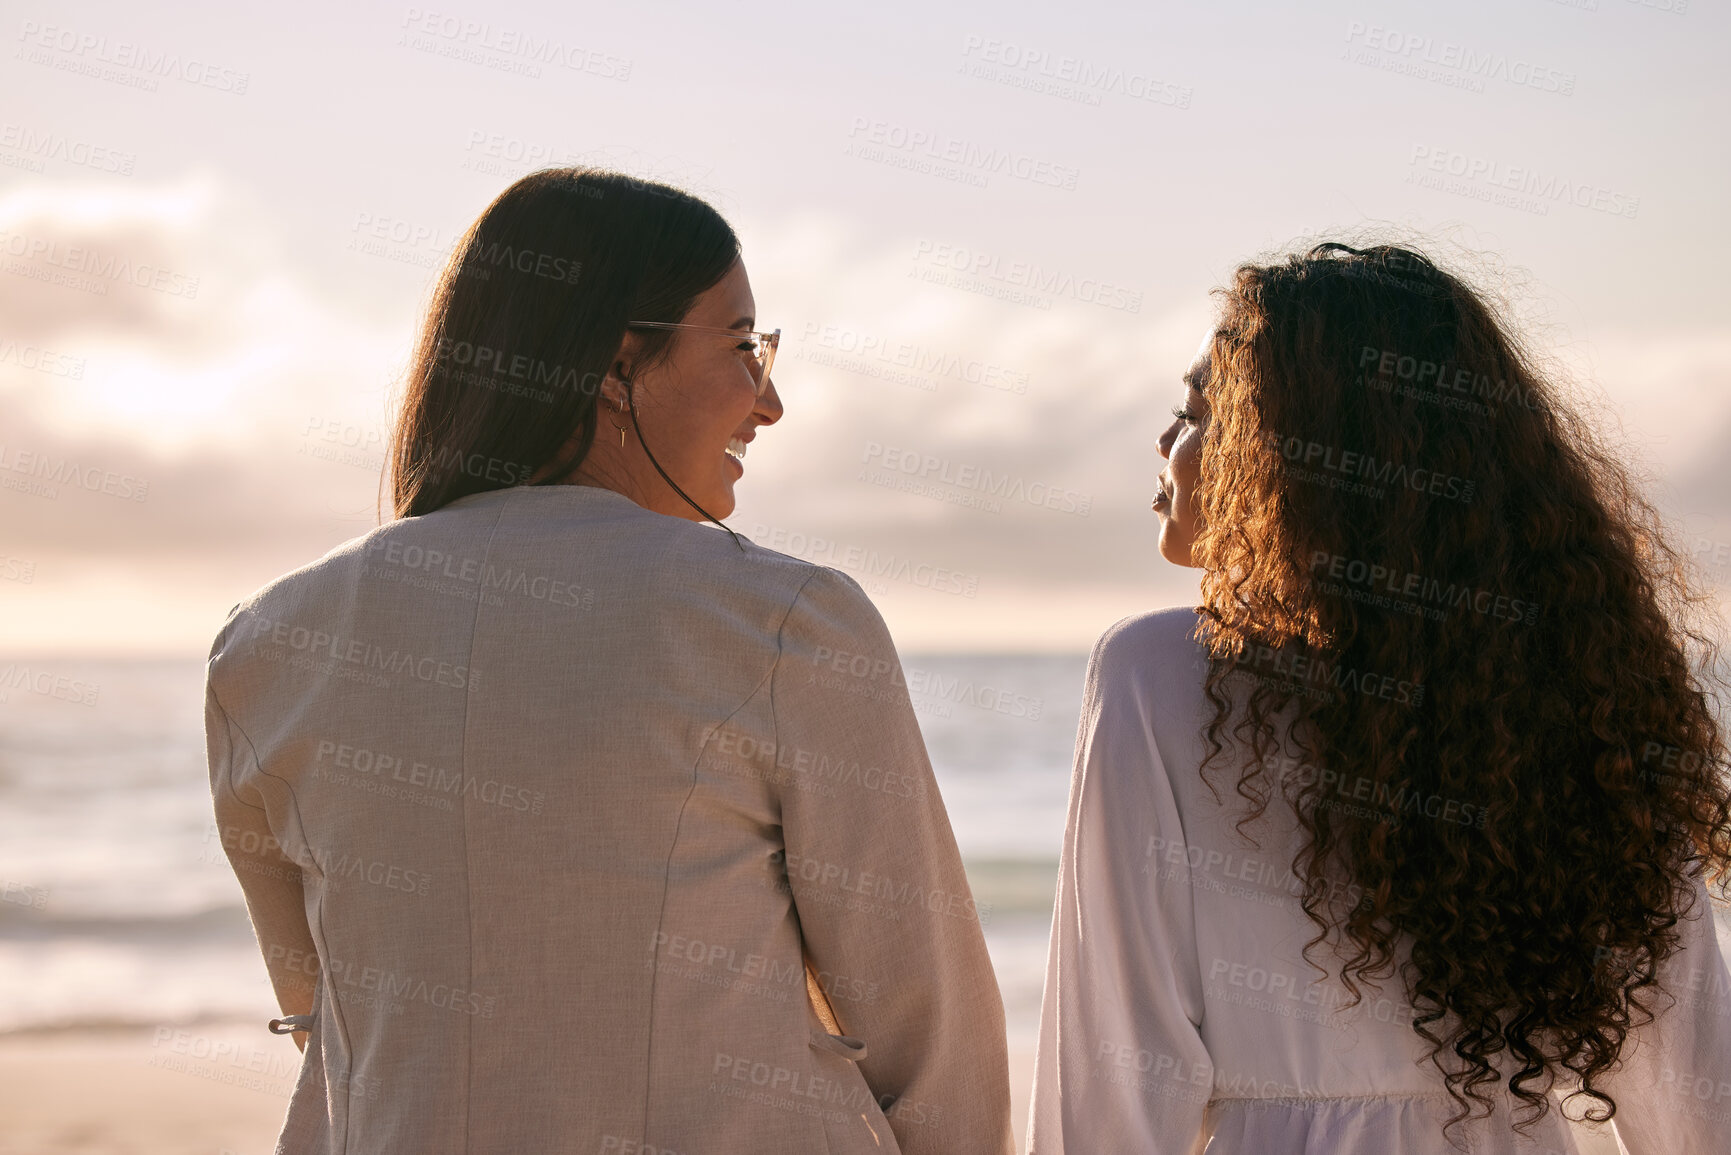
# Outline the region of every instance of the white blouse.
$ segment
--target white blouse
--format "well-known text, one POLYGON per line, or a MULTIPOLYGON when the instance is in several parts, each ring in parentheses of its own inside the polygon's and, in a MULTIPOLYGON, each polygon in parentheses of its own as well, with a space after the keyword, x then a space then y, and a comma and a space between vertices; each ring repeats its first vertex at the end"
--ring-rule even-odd
MULTIPOLYGON (((1301 832, 1278 798, 1249 830, 1258 846, 1233 831, 1246 803, 1233 791, 1237 771, 1222 765, 1219 803, 1201 779, 1202 729, 1213 710, 1202 692, 1205 654, 1192 638, 1196 613, 1178 608, 1124 619, 1102 635, 1090 658, 1077 743, 1039 1032, 1028 1141, 1029 1155, 1412 1155, 1450 1152, 1441 1124, 1453 1110, 1397 979, 1385 980, 1354 1007, 1336 975, 1323 979, 1299 954, 1316 929, 1297 904, 1303 886, 1289 871, 1301 832)), ((1682 923, 1683 946, 1659 972, 1678 1002, 1626 1042, 1621 1067, 1604 1084, 1617 1101, 1616 1129, 1629 1155, 1710 1155, 1731 1152, 1731 985, 1704 887, 1697 881, 1696 917, 1682 923)), ((1569 1126, 1553 1111, 1523 1139, 1514 1132, 1506 1090, 1495 1115, 1458 1131, 1478 1155, 1577 1155, 1569 1126)), ((1471 802, 1431 805, 1436 821, 1473 821, 1471 802)), ((1343 782, 1338 805, 1362 805, 1343 782)))

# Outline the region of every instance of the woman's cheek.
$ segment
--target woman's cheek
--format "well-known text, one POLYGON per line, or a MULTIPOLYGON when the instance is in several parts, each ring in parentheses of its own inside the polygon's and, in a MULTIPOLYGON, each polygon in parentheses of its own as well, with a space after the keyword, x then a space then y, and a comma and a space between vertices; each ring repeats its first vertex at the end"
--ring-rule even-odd
POLYGON ((1180 476, 1185 488, 1192 488, 1197 472, 1197 446, 1194 432, 1187 432, 1174 454, 1174 473, 1180 476))

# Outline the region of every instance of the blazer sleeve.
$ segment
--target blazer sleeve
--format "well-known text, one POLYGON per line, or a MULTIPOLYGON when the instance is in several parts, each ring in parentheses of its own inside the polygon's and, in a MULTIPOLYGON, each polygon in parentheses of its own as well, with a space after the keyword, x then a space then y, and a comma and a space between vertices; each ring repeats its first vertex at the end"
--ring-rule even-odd
POLYGON ((1629 1155, 1668 1155, 1682 1151, 1731 1155, 1731 979, 1716 931, 1716 920, 1705 884, 1699 877, 1692 880, 1695 901, 1691 916, 1680 921, 1681 946, 1660 968, 1660 984, 1677 1002, 1662 999, 1652 1004, 1655 1020, 1630 1032, 1618 1070, 1604 1082, 1617 1104, 1613 1125, 1629 1155))
POLYGON ((794 770, 780 798, 787 879, 811 965, 839 996, 830 1000, 844 1034, 867 1044, 859 1067, 906 1155, 1001 1155, 1012 1151, 1005 1016, 976 908, 888 630, 862 589, 844 573, 819 567, 803 586, 783 626, 771 693, 778 761, 794 770))
POLYGON ((1188 853, 1177 805, 1152 732, 1152 696, 1141 690, 1126 636, 1107 633, 1090 656, 1079 725, 1038 1034, 1028 1137, 1029 1155, 1083 1155, 1118 1151, 1184 1155, 1201 1150, 1205 1110, 1213 1082, 1213 1066, 1199 1031, 1203 1011, 1188 853))
MULTIPOLYGON (((243 891, 245 902, 278 1002, 285 1016, 311 1012, 319 965, 315 944, 307 921, 301 871, 282 846, 279 834, 271 826, 251 744, 217 698, 214 655, 207 675, 205 721, 207 754, 217 834, 243 891)), ((296 1042, 304 1045, 305 1033, 296 1031, 296 1042)))

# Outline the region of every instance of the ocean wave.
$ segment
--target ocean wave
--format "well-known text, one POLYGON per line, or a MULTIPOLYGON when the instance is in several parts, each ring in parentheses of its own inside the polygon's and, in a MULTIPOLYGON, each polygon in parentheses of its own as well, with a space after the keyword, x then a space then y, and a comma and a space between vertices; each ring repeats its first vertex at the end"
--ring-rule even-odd
POLYGON ((181 912, 114 914, 69 912, 0 903, 0 940, 31 941, 90 939, 133 944, 252 941, 253 934, 245 908, 239 903, 181 912))
POLYGON ((42 1019, 15 1026, 0 1026, 0 1040, 47 1037, 72 1034, 108 1034, 134 1036, 163 1029, 186 1030, 198 1029, 213 1033, 220 1030, 237 1028, 249 1032, 256 1028, 261 1037, 267 1037, 268 1016, 248 1018, 237 1011, 201 1011, 177 1016, 139 1016, 101 1013, 42 1019))

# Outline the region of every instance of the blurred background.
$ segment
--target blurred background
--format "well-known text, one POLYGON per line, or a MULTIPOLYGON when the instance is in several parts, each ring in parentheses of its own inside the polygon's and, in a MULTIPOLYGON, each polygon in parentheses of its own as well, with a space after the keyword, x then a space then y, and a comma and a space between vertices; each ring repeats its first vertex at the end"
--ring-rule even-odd
POLYGON ((1723 275, 1731 259, 1726 10, 1691 0, 1359 0, 1071 5, 881 3, 818 11, 772 4, 488 5, 7 3, 0 4, 0 973, 0 1151, 270 1151, 299 1055, 260 1025, 274 1011, 236 887, 211 830, 202 743, 202 656, 230 607, 253 589, 377 524, 391 405, 433 277, 455 237, 516 177, 546 165, 597 164, 684 186, 713 201, 741 233, 762 327, 784 331, 774 374, 787 415, 753 443, 732 526, 765 545, 853 572, 894 630, 977 893, 1009 1011, 1021 1134, 1084 656, 1093 638, 1121 616, 1194 598, 1195 576, 1159 560, 1150 503, 1181 374, 1210 324, 1210 292, 1239 261, 1366 229, 1416 242, 1496 292, 1640 471, 1721 603, 1731 582, 1731 334, 1723 275))

